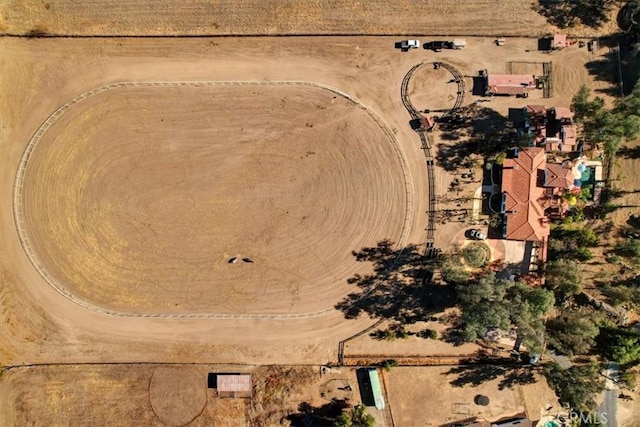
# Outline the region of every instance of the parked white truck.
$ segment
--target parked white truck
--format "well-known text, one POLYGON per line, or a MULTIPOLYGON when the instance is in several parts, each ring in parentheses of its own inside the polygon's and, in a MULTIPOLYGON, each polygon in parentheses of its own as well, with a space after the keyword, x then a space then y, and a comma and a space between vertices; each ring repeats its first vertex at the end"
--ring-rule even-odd
POLYGON ((405 50, 412 49, 416 49, 420 47, 420 41, 418 40, 403 40, 400 45, 402 49, 407 49, 405 50))

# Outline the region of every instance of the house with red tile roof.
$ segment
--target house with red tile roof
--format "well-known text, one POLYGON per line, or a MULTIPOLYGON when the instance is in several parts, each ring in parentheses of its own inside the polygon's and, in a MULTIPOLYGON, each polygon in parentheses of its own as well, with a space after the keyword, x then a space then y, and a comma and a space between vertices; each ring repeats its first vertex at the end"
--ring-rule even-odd
POLYGON ((545 192, 544 188, 546 168, 546 157, 543 148, 529 148, 527 149, 514 149, 510 158, 505 159, 502 169, 502 213, 504 217, 504 224, 503 237, 512 240, 546 242, 550 232, 550 224, 544 212, 543 204, 545 197, 545 192))
POLYGON ((541 262, 546 260, 546 249, 550 231, 550 217, 562 217, 569 207, 563 195, 574 187, 574 175, 570 164, 547 163, 545 150, 541 147, 531 147, 527 148, 513 148, 502 164, 500 213, 503 220, 502 235, 503 239, 533 242, 538 249, 538 258, 541 262))
POLYGON ((553 190, 560 189, 564 189, 571 188, 574 182, 574 178, 573 176, 572 169, 557 163, 548 163, 546 167, 546 180, 545 187, 553 190))

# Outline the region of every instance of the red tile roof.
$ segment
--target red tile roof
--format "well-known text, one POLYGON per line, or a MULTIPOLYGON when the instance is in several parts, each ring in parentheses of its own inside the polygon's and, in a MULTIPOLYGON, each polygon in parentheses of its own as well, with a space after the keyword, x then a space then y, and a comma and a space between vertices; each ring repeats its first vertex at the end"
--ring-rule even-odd
POLYGON ((528 241, 545 241, 549 236, 550 228, 541 204, 544 197, 544 189, 538 182, 538 174, 543 172, 546 167, 546 159, 544 149, 540 148, 528 148, 519 150, 518 158, 506 158, 503 165, 502 180, 502 191, 506 197, 506 208, 507 218, 506 239, 528 241))
POLYGON ((542 105, 527 105, 526 107, 528 115, 529 115, 530 119, 532 115, 535 116, 539 116, 546 117, 546 107, 542 105))
POLYGON ((559 48, 566 47, 570 46, 570 42, 567 35, 554 35, 553 40, 553 47, 555 48, 559 48))
POLYGON ((566 125, 561 128, 562 129, 561 134, 563 138, 563 151, 574 151, 576 147, 576 132, 575 128, 571 125, 566 125))
POLYGON ((499 74, 489 74, 487 77, 487 91, 488 93, 512 95, 516 94, 525 93, 527 90, 535 88, 535 78, 533 75, 499 74))
POLYGON ((558 120, 573 120, 574 114, 568 107, 555 107, 555 118, 558 120))
POLYGON ((547 174, 546 187, 565 188, 570 188, 573 184, 573 177, 571 169, 562 167, 562 164, 554 163, 549 163, 546 168, 547 170, 547 174))

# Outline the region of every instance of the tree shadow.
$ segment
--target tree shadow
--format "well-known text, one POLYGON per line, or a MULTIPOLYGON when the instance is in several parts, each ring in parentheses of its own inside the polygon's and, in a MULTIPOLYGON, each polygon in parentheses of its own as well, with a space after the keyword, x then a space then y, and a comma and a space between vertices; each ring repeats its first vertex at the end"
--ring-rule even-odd
POLYGON ((601 47, 609 46, 609 51, 605 54, 603 58, 587 62, 585 65, 589 74, 596 80, 609 83, 609 87, 594 90, 600 93, 614 96, 629 95, 640 76, 640 59, 637 53, 634 49, 635 41, 628 36, 622 37, 613 37, 600 39, 600 43, 601 47))
POLYGON ((461 319, 459 322, 454 324, 446 329, 441 333, 441 339, 446 342, 455 346, 460 346, 464 344, 468 343, 463 334, 461 319))
POLYGON ((331 427, 335 425, 335 420, 342 414, 343 410, 350 406, 346 401, 334 399, 330 402, 317 407, 312 406, 309 402, 302 402, 298 407, 298 412, 288 415, 287 418, 291 423, 291 427, 331 427))
POLYGON ((585 66, 590 76, 592 76, 594 80, 601 81, 608 83, 609 85, 604 88, 595 89, 595 91, 601 93, 613 96, 618 96, 620 92, 620 82, 617 61, 618 63, 618 55, 617 51, 611 50, 605 54, 603 58, 587 62, 585 66))
POLYGON ((620 51, 621 67, 623 90, 623 94, 626 96, 631 93, 636 83, 640 78, 640 57, 635 49, 636 43, 639 41, 637 33, 636 35, 626 35, 620 42, 620 51))
POLYGON ((575 0, 569 1, 547 0, 538 0, 537 4, 533 4, 533 9, 538 13, 547 19, 548 23, 562 29, 571 27, 580 24, 593 28, 598 28, 608 21, 608 16, 612 6, 612 2, 608 0, 575 0))
POLYGON ((516 385, 521 385, 532 384, 536 382, 533 369, 529 367, 525 367, 510 360, 506 360, 501 364, 496 364, 493 360, 491 364, 474 364, 455 366, 442 375, 456 375, 457 377, 451 380, 450 384, 455 387, 460 387, 471 386, 475 387, 483 384, 487 382, 502 378, 497 386, 500 391, 508 388, 512 388, 516 385))
POLYGON ((622 146, 617 152, 617 156, 629 159, 639 159, 640 157, 640 146, 632 147, 622 146))
POLYGON ((640 4, 629 0, 618 12, 616 19, 618 26, 621 30, 633 37, 633 39, 637 41, 640 36, 640 4))
MULTIPOLYGON (((514 145, 516 132, 507 118, 491 108, 483 107, 478 107, 473 110, 473 120, 467 121, 465 127, 456 129, 455 142, 448 144, 439 144, 436 158, 439 166, 448 171, 454 171, 461 168, 468 168, 474 164, 473 156, 491 157, 514 145)), ((449 140, 454 138, 445 137, 447 129, 443 128, 443 140, 449 140)))
POLYGON ((428 317, 430 313, 440 312, 451 305, 453 298, 452 290, 448 286, 433 284, 431 281, 434 259, 427 259, 417 245, 412 244, 396 249, 391 241, 383 240, 373 247, 366 247, 353 254, 357 261, 372 263, 373 273, 364 275, 357 274, 347 280, 349 284, 357 286, 358 290, 349 294, 341 301, 335 305, 336 309, 342 311, 346 319, 354 319, 364 313, 373 318, 394 320, 401 323, 413 323, 428 317))

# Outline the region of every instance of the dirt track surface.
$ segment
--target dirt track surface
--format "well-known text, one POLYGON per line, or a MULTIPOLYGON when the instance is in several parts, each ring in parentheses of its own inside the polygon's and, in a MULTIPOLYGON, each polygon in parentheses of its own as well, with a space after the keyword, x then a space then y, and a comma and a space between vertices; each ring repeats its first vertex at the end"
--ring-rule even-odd
MULTIPOLYGON (((583 65, 599 58, 575 47, 547 55, 535 52, 535 39, 512 39, 503 47, 494 46, 492 38, 468 39, 467 50, 437 53, 421 50, 404 54, 392 48, 397 38, 307 38, 124 39, 0 39, 0 118, 0 285, 0 362, 5 365, 22 365, 31 363, 178 362, 286 364, 335 362, 337 342, 371 325, 371 319, 346 320, 338 310, 310 319, 195 319, 114 317, 90 311, 62 297, 36 272, 21 246, 13 215, 13 187, 21 156, 34 134, 50 114, 69 100, 93 88, 125 81, 242 81, 307 80, 335 87, 360 99, 387 123, 407 156, 415 197, 408 242, 424 243, 428 193, 426 184, 425 159, 416 134, 409 129, 409 117, 400 99, 400 85, 406 72, 419 62, 442 60, 454 65, 468 76, 483 68, 503 73, 506 61, 554 61, 556 95, 552 99, 534 100, 549 106, 566 105, 582 83, 602 89, 608 82, 595 82, 583 65)), ((0 380, 0 425, 26 425, 44 411, 57 419, 88 425, 104 424, 105 414, 88 411, 97 396, 113 417, 152 426, 156 419, 149 406, 147 386, 152 373, 151 368, 134 373, 109 365, 97 373, 90 367, 13 368, 0 380), (123 380, 129 381, 127 395, 133 406, 122 407, 123 380)), ((146 92, 139 99, 128 97, 140 120, 122 113, 111 117, 150 132, 152 150, 141 160, 149 166, 162 159, 162 148, 173 148, 160 142, 157 127, 170 134, 184 133, 194 136, 175 147, 187 164, 198 165, 198 126, 169 127, 145 104, 146 92)), ((114 137, 141 138, 134 132, 95 121, 89 110, 71 109, 67 113, 81 115, 64 129, 71 139, 58 141, 70 150, 87 146, 90 132, 113 133, 104 145, 85 150, 87 160, 98 161, 93 150, 106 150, 110 145, 131 154, 135 148, 114 137), (78 120, 87 120, 85 133, 78 131, 78 120)), ((412 100, 420 108, 443 108, 453 94, 445 77, 425 69, 410 86, 412 100), (434 85, 420 80, 435 79, 434 85)), ((313 303, 325 308, 355 289, 337 281, 322 301, 313 303)), ((451 223, 438 229, 436 246, 445 248, 465 224, 451 223)), ((502 97, 484 105, 505 116, 509 107, 522 106, 521 100, 502 97)), ((437 167, 436 194, 445 195, 452 176, 437 167)), ((333 109, 328 107, 320 113, 329 135, 343 118, 329 119, 333 109)), ((204 410, 214 421, 208 424, 219 425, 224 421, 217 417, 228 405, 204 410)), ((346 123, 357 123, 358 111, 343 107, 346 123)), ((346 130, 379 139, 374 127, 346 130)), ((193 111, 193 105, 174 94, 171 98, 184 109, 193 111)), ((315 132, 316 126, 307 129, 305 121, 290 129, 294 132, 315 132)), ((353 170, 342 172, 355 179, 367 172, 354 165, 353 170)), ((113 196, 131 191, 125 186, 106 188, 113 196)), ((355 343, 347 351, 371 351, 371 347, 355 343)), ((145 195, 129 193, 131 202, 145 200, 145 195)), ((231 419, 243 419, 244 409, 239 406, 231 419)), ((132 203, 133 212, 142 213, 144 204, 132 203)), ((318 97, 295 101, 305 107, 318 97)), ((303 159, 323 165, 316 154, 303 159)), ((289 139, 285 139, 297 155, 303 153, 289 139)), ((63 191, 59 183, 50 182, 50 190, 63 191)), ((32 176, 37 181, 47 170, 36 170, 32 176)), ((153 211, 166 225, 167 213, 153 211)), ((183 112, 173 109, 166 114, 180 118, 183 112)), ((220 188, 207 185, 205 189, 219 195, 220 188)), ((182 197, 169 184, 167 194, 182 197)), ((217 119, 198 112, 203 122, 217 119)), ((167 184, 168 177, 156 174, 156 179, 167 184)), ((293 99, 294 93, 270 100, 293 99)), ((56 196, 40 193, 39 201, 56 196)), ((390 343, 388 353, 401 352, 390 343)), ((277 177, 278 170, 267 170, 267 175, 277 177)), ((220 109, 209 99, 204 105, 220 109)), ((106 106, 94 105, 94 114, 106 106)), ((386 176, 395 177, 397 172, 385 171, 386 176)), ((398 224, 377 224, 384 229, 398 224)), ((162 206, 162 200, 156 200, 150 205, 162 206)), ((207 260, 221 259, 207 253, 207 260)), ((101 151, 108 159, 114 152, 101 151)), ((60 173, 72 173, 74 169, 62 169, 60 173)), ((384 157, 389 167, 395 160, 384 157)), ((384 197, 398 197, 396 191, 384 197)), ((83 181, 93 185, 100 180, 83 181)), ((203 102, 193 95, 194 103, 203 102)), ((366 271, 362 265, 354 271, 366 271)))
POLYGON ((367 266, 356 262, 351 252, 385 239, 402 243, 412 183, 406 181, 406 161, 394 138, 383 130, 363 108, 346 98, 323 88, 282 83, 278 85, 255 84, 118 87, 92 96, 66 110, 37 141, 25 165, 22 204, 25 233, 44 274, 56 285, 77 298, 104 309, 128 313, 293 313, 329 310, 346 289, 346 279, 353 274, 363 273, 367 266))
MULTIPOLYGON (((185 361, 256 363, 324 363, 335 359, 337 342, 373 323, 367 318, 346 321, 342 312, 333 311, 322 317, 290 320, 223 320, 115 318, 87 310, 65 299, 51 288, 31 265, 21 246, 14 222, 12 193, 17 169, 23 152, 33 135, 50 114, 69 100, 93 88, 124 81, 307 80, 335 87, 356 97, 378 114, 390 127, 406 155, 414 187, 414 219, 409 231, 409 242, 424 242, 428 194, 426 186, 425 160, 417 136, 408 125, 409 117, 400 100, 400 85, 407 70, 421 61, 447 60, 468 76, 480 69, 504 70, 505 60, 554 60, 577 70, 592 58, 576 47, 548 55, 527 50, 535 49, 535 41, 528 39, 511 40, 501 48, 492 45, 492 38, 470 39, 466 50, 437 53, 422 50, 404 53, 392 48, 397 38, 327 38, 155 39, 1 39, 0 110, 3 120, 0 129, 0 239, 3 255, 0 259, 0 310, 3 326, 0 330, 0 359, 5 365, 54 362, 185 361)), ((438 77, 438 82, 432 86, 416 80, 410 90, 421 108, 444 107, 452 89, 438 77), (433 91, 434 106, 421 91, 433 91)), ((592 82, 588 73, 580 72, 580 78, 556 82, 557 93, 573 94, 583 81, 592 82)), ((319 307, 326 308, 355 288, 336 281, 334 290, 322 301, 315 301, 319 307)), ((508 106, 518 105, 519 100, 495 99, 488 105, 506 116, 508 106)), ((446 194, 451 177, 437 167, 437 194, 446 194)), ((437 234, 443 248, 455 233, 445 229, 437 234)), ((557 97, 543 101, 548 105, 568 105, 569 99, 557 97)), ((87 144, 72 126, 66 128, 79 144, 87 144)), ((155 124, 157 117, 140 109, 140 115, 155 124)), ((182 131, 194 134, 197 127, 182 127, 182 131)), ((351 177, 363 173, 355 165, 351 177)), ((158 161, 157 153, 144 161, 158 161)), ((307 133, 307 128, 304 121, 298 129, 307 133)), ((121 114, 120 118, 130 123, 134 120, 121 114)), ((368 136, 379 138, 371 127, 368 136)), ((184 159, 196 163, 197 155, 184 159)), ((316 154, 302 160, 315 161, 316 154)), ((141 129, 150 129, 142 120, 141 129)), ((83 111, 70 109, 64 114, 83 111)))
MULTIPOLYGON (((534 10, 537 1, 523 0, 442 0, 403 2, 391 0, 286 0, 277 2, 254 0, 174 0, 159 2, 155 0, 107 0, 89 1, 67 0, 47 0, 43 1, 9 1, 0 7, 0 31, 11 34, 38 34, 99 36, 122 35, 293 35, 320 34, 385 35, 389 34, 440 35, 531 36, 554 32, 555 28, 547 24, 545 19, 534 10)), ((586 28, 575 28, 572 33, 583 35, 602 34, 611 29, 596 31, 586 28)))
MULTIPOLYGON (((315 39, 284 42, 263 39, 217 40, 80 40, 45 39, 33 40, 2 39, 2 109, 0 185, 4 199, 0 205, 0 235, 2 246, 0 304, 3 326, 0 330, 1 359, 6 365, 49 361, 236 361, 242 363, 326 362, 335 359, 337 342, 372 323, 367 317, 345 322, 343 313, 333 309, 316 319, 264 320, 251 319, 225 320, 115 318, 91 311, 65 299, 43 280, 23 252, 15 226, 11 197, 17 169, 26 146, 46 118, 71 99, 94 88, 125 81, 242 81, 307 80, 335 87, 354 96, 384 118, 406 154, 416 196, 413 208, 415 216, 408 230, 408 241, 419 242, 424 238, 423 224, 426 207, 424 157, 414 139, 398 94, 403 74, 417 58, 398 54, 390 39, 379 42, 373 51, 365 39, 356 41, 368 51, 354 56, 353 47, 336 38, 317 44, 315 39)), ((331 145, 319 137, 325 134, 330 137, 340 124, 355 142, 335 145, 324 154, 319 151, 302 159, 310 149, 290 145, 297 156, 285 162, 286 168, 308 159, 311 165, 327 167, 331 161, 345 164, 340 154, 357 154, 370 150, 373 157, 383 155, 374 172, 358 165, 348 169, 331 169, 356 182, 396 179, 403 174, 395 168, 399 161, 387 142, 375 150, 370 140, 382 141, 379 126, 362 115, 366 112, 329 95, 300 96, 287 94, 273 99, 279 109, 283 97, 297 98, 298 107, 311 106, 319 121, 305 119, 305 112, 292 109, 277 110, 295 116, 287 129, 316 138, 315 144, 331 145), (316 108, 336 102, 336 110, 316 108)), ((78 105, 66 111, 59 120, 78 114, 93 125, 79 133, 76 119, 64 128, 71 140, 58 141, 68 147, 88 147, 91 132, 111 133, 114 138, 105 140, 130 154, 136 150, 114 137, 119 134, 139 138, 134 132, 91 120, 90 110, 75 109, 78 105)), ((345 271, 324 293, 307 288, 312 297, 297 300, 316 310, 328 309, 354 288, 344 281, 354 273, 345 271)), ((173 108, 163 123, 141 99, 128 99, 146 119, 140 120, 112 111, 118 119, 155 133, 155 123, 169 133, 174 132, 166 121, 183 113, 173 108)), ((400 230, 402 224, 377 224, 370 230, 358 225, 345 233, 360 233, 364 244, 373 244, 378 237, 394 239, 399 236, 384 236, 375 230, 400 230)), ((394 188, 386 182, 386 193, 375 195, 384 206, 382 220, 394 211, 391 203, 402 199, 406 187, 394 188)), ((336 206, 320 204, 334 218, 348 219, 352 215, 371 215, 347 200, 343 212, 336 206)), ((185 141, 183 159, 194 166, 201 165, 196 143, 185 141)), ((349 184, 328 173, 316 178, 334 180, 337 195, 345 184, 348 196, 368 189, 349 190, 349 184)), ((157 152, 139 160, 149 165, 162 158, 162 143, 149 140, 157 152)), ((182 109, 193 111, 194 104, 203 100, 191 95, 192 102, 172 96, 182 109)), ((109 147, 94 146, 84 153, 90 162, 99 160, 92 153, 109 147)), ((199 126, 186 124, 178 130, 197 136, 199 126)), ((332 199, 331 186, 310 191, 332 199)), ((343 261, 354 263, 349 251, 360 247, 343 247, 343 261)), ((285 171, 265 166, 261 172, 273 177, 285 171)), ((252 117, 236 117, 243 125, 249 133, 252 117)), ((123 185, 102 189, 106 192, 130 191, 123 185)), ((222 253, 202 255, 209 262, 220 260, 222 253)), ((372 266, 358 262, 356 271, 366 272, 372 266)), ((255 118, 255 122, 269 127, 269 117, 255 118)), ((286 302, 270 299, 277 309, 281 312, 286 302)), ((223 190, 208 183, 204 189, 216 193, 223 190)), ((130 201, 142 202, 147 196, 136 194, 130 201)), ((230 256, 242 255, 240 248, 229 249, 230 256)), ((200 111, 201 120, 219 120, 200 111)), ((71 157, 71 153, 53 150, 52 154, 71 157)), ((127 177, 140 172, 130 169, 120 177, 127 177)), ((166 214, 155 212, 163 222, 169 219, 166 214)), ((213 173, 196 167, 191 173, 213 173)), ((168 178, 155 173, 156 179, 166 183, 168 178)), ((48 174, 46 169, 30 175, 37 180, 38 174, 48 174)), ((128 207, 140 209, 143 205, 133 203, 128 207)), ((204 299, 197 304, 218 303, 204 299)), ((188 298, 171 289, 183 301, 188 298)), ((151 203, 162 206, 162 198, 151 203)), ((209 98, 203 105, 213 106, 209 98)), ((299 229, 303 234, 314 231, 299 229)), ((295 312, 306 309, 300 305, 295 312)))

